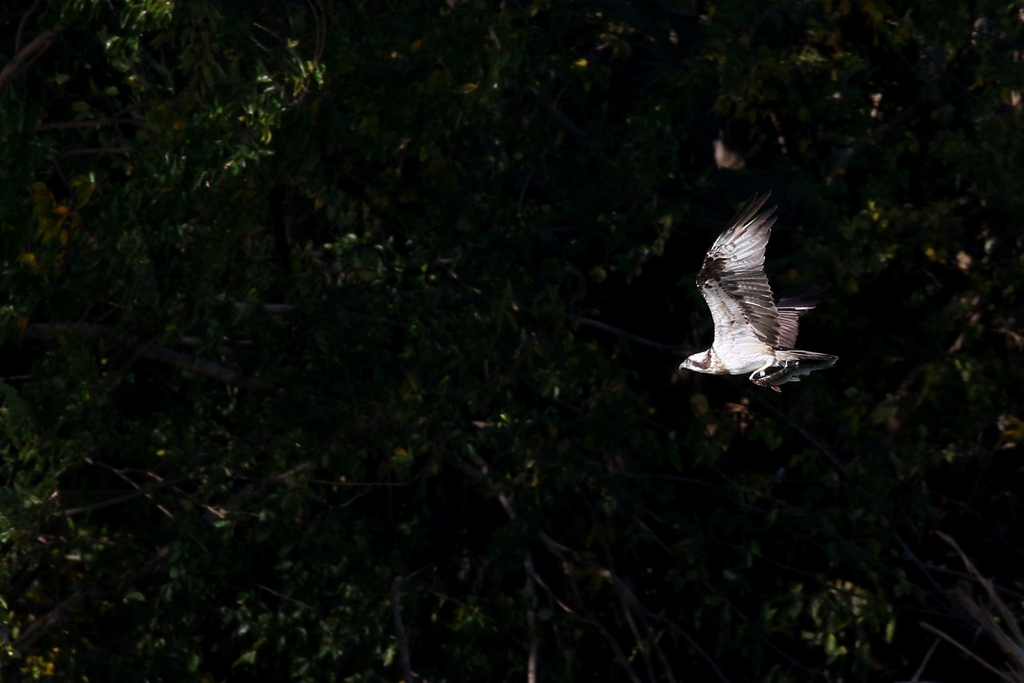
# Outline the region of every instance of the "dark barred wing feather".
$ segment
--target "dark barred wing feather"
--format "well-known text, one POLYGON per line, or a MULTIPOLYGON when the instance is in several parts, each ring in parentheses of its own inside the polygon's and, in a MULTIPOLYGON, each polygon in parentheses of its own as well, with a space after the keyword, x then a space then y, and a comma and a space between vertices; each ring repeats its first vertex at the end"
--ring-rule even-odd
MULTIPOLYGON (((765 250, 775 219, 772 215, 776 207, 760 211, 770 193, 760 197, 755 196, 742 207, 729 227, 718 238, 708 252, 697 279, 697 284, 709 306, 717 330, 735 329, 737 325, 749 327, 757 338, 776 349, 783 334, 779 314, 766 276, 763 270, 765 250)), ((795 340, 795 318, 793 336, 795 340)))
POLYGON ((816 307, 821 301, 820 296, 827 288, 819 286, 811 286, 789 296, 781 298, 775 303, 779 314, 780 337, 778 349, 794 349, 798 333, 799 317, 816 307))

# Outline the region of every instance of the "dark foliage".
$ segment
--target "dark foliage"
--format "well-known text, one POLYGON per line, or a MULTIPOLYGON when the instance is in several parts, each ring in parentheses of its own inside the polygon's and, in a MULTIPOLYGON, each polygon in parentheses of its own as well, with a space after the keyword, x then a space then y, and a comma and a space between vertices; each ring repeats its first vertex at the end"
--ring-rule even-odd
POLYGON ((1022 355, 1024 8, 1011 4, 856 0, 563 2, 247 0, 13 0, 0 9, 0 426, 0 606, 8 631, 3 680, 176 681, 774 681, 998 680, 1024 677, 1015 606, 1022 596, 1022 355), (680 358, 710 342, 710 317, 692 282, 705 251, 743 199, 769 189, 780 206, 767 267, 777 294, 827 282, 825 301, 802 321, 801 347, 839 355, 839 365, 774 394, 745 380, 676 373, 680 358))

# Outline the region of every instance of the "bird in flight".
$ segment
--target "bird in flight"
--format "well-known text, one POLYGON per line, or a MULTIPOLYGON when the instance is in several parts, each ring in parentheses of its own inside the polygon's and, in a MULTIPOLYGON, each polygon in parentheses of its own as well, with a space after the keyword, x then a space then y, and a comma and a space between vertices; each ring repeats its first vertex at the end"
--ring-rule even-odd
POLYGON ((798 381, 800 376, 834 365, 838 356, 795 349, 799 317, 820 303, 812 295, 796 296, 775 301, 763 268, 766 247, 775 218, 775 207, 761 210, 771 193, 753 196, 740 210, 729 227, 716 240, 708 252, 697 278, 697 285, 711 312, 715 326, 714 341, 710 349, 690 356, 681 363, 680 368, 708 374, 750 374, 749 378, 753 383, 779 391, 779 384, 798 381))

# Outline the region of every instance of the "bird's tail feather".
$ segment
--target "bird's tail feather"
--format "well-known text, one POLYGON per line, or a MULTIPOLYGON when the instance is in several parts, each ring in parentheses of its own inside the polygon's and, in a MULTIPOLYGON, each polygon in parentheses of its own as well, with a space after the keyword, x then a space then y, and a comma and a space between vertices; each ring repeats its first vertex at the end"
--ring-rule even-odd
POLYGON ((776 359, 783 364, 793 363, 798 364, 801 369, 814 370, 822 369, 830 367, 838 360, 837 356, 822 353, 793 349, 795 350, 784 350, 776 351, 776 359))

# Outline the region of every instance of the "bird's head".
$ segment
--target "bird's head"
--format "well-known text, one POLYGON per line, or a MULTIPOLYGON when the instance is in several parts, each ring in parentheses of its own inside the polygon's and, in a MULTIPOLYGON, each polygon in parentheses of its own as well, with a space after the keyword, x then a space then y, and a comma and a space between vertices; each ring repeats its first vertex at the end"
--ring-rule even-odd
POLYGON ((686 358, 679 366, 679 370, 689 370, 697 372, 707 373, 711 364, 711 350, 709 349, 706 351, 694 354, 686 358))

